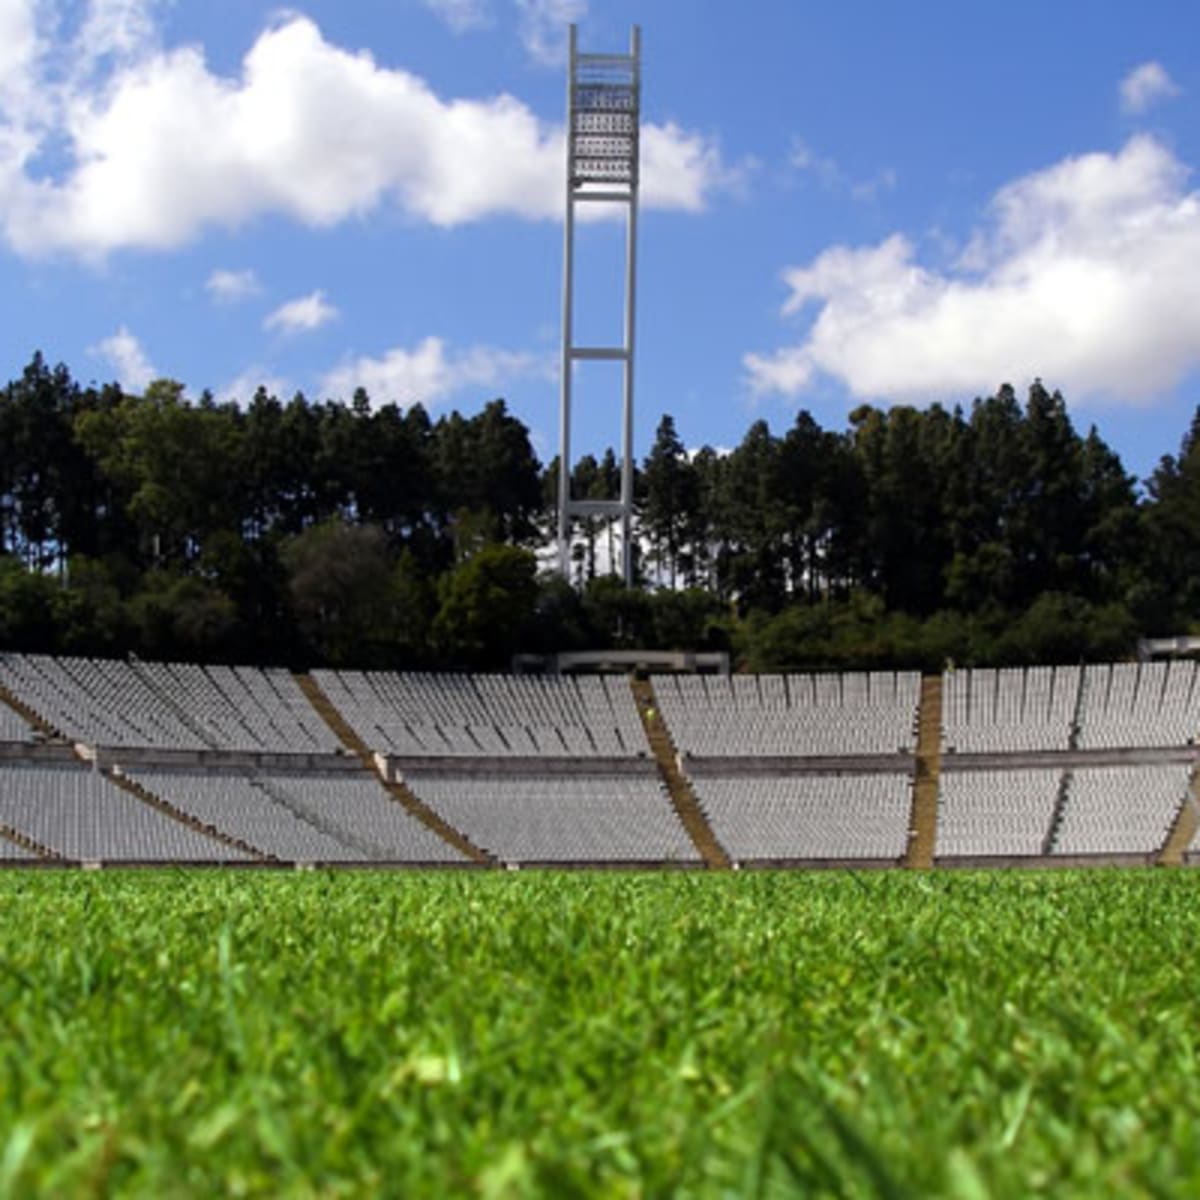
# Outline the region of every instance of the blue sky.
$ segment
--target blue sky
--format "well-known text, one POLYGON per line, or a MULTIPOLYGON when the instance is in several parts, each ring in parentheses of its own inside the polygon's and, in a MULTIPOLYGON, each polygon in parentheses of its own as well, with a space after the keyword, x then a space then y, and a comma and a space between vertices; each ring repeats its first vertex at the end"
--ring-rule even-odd
MULTIPOLYGON (((632 22, 643 27, 644 92, 636 452, 644 456, 661 413, 671 412, 687 445, 733 446, 758 416, 782 432, 802 406, 836 429, 858 403, 966 403, 1007 380, 1022 390, 1036 375, 1064 392, 1079 427, 1095 423, 1139 477, 1177 446, 1200 395, 1200 194, 1197 190, 1200 7, 1181 3, 718 3, 714 0, 314 0, 284 9, 252 0, 0 0, 0 378, 15 377, 37 348, 85 381, 116 379, 135 391, 156 375, 245 400, 261 381, 282 395, 345 396, 361 382, 376 400, 469 411, 502 394, 548 460, 556 452, 566 23, 578 21, 583 50, 623 50, 632 22)), ((580 231, 581 318, 601 333, 618 314, 618 226, 600 223, 580 231)), ((618 442, 617 379, 598 364, 581 386, 575 445, 580 453, 618 442)))

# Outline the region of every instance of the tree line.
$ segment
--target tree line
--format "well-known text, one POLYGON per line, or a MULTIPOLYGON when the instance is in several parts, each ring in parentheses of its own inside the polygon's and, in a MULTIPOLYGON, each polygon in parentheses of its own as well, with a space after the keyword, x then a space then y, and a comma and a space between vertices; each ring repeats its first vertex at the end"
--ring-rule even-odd
MULTIPOLYGON (((756 420, 732 452, 689 451, 668 415, 636 474, 639 585, 628 590, 608 569, 619 560, 618 531, 603 517, 577 522, 569 582, 546 570, 556 502, 557 463, 540 464, 525 427, 498 398, 472 416, 374 404, 361 389, 348 404, 256 393, 246 405, 188 398, 179 382, 156 380, 138 397, 113 386, 84 386, 39 355, 0 392, 0 649, 307 665, 504 668, 514 652, 616 647, 724 649, 756 669, 1015 663, 1127 656, 1139 634, 1186 631, 1200 618, 1200 408, 1180 445, 1140 488, 1096 430, 1076 431, 1062 396, 1035 382, 1022 400, 1009 385, 964 407, 859 407, 843 430, 827 430, 803 410, 782 434, 756 420)), ((616 498, 621 466, 612 450, 574 465, 576 497, 616 498)))

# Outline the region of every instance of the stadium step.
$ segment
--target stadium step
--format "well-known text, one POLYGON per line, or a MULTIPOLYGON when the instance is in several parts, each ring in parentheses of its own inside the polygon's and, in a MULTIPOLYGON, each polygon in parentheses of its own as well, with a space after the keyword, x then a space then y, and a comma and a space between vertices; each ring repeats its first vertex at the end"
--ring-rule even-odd
POLYGON ((1173 826, 1164 844, 1158 860, 1159 864, 1175 866, 1180 865, 1185 861, 1184 857, 1200 824, 1200 766, 1192 770, 1189 782, 1188 794, 1181 806, 1173 826))
POLYGON ((1050 856, 1058 839, 1058 832, 1063 822, 1067 807, 1070 802, 1071 788, 1074 778, 1073 770, 1067 769, 1062 772, 1056 794, 1055 803, 1043 842, 1042 849, 1043 856, 1050 856))
POLYGON ((355 754, 371 774, 391 797, 405 808, 414 818, 475 863, 490 866, 496 865, 493 858, 474 844, 459 831, 445 821, 427 805, 403 782, 385 779, 378 770, 371 750, 345 719, 311 674, 296 675, 298 684, 310 703, 347 750, 355 754))
POLYGON ((676 813, 706 865, 711 868, 729 868, 730 858, 716 838, 687 778, 680 769, 676 749, 662 718, 651 683, 631 677, 631 686, 638 711, 649 743, 676 813))
POLYGON ((940 781, 943 685, 942 676, 927 676, 922 679, 918 728, 918 738, 912 808, 910 841, 906 865, 917 868, 932 868, 936 844, 938 794, 940 781))
POLYGON ((5 824, 0 824, 0 839, 3 839, 45 859, 62 862, 67 861, 61 853, 29 837, 20 831, 5 824))
POLYGON ((137 781, 109 767, 102 769, 102 773, 110 782, 149 806, 216 841, 249 854, 263 862, 278 862, 278 859, 241 839, 208 825, 166 801, 137 781))
POLYGON ((62 734, 39 714, 2 685, 0 685, 0 701, 16 712, 20 716, 30 725, 48 739, 62 740, 62 734))

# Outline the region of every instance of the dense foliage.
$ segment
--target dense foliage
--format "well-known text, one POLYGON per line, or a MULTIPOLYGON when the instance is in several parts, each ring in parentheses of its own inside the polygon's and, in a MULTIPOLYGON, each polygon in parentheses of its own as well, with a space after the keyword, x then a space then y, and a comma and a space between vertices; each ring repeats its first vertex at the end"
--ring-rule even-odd
POLYGON ((1197 874, 1190 872, 651 874, 8 873, 0 874, 0 1194, 15 1196, 889 1196, 1194 1196, 1200 1188, 1200 1033, 1195 1018, 1197 874))
MULTIPOLYGON (((113 386, 87 387, 37 357, 0 392, 0 646, 11 649, 336 665, 501 667, 513 652, 622 645, 729 649, 756 667, 908 665, 1079 660, 1127 655, 1138 633, 1180 632, 1200 619, 1200 411, 1177 456, 1165 456, 1142 492, 1095 430, 1076 432, 1062 397, 1035 382, 1023 404, 1007 385, 963 410, 859 407, 844 431, 825 430, 805 411, 780 435, 758 420, 731 453, 689 452, 668 415, 637 475, 640 587, 627 591, 607 571, 619 551, 612 523, 596 517, 578 523, 572 587, 537 569, 552 530, 558 464, 539 464, 525 427, 496 399, 470 418, 373 404, 361 390, 350 404, 282 401, 260 389, 246 405, 187 399, 180 384, 161 379, 134 397, 113 386)), ((621 466, 611 451, 575 464, 572 489, 578 497, 615 497, 621 466)))

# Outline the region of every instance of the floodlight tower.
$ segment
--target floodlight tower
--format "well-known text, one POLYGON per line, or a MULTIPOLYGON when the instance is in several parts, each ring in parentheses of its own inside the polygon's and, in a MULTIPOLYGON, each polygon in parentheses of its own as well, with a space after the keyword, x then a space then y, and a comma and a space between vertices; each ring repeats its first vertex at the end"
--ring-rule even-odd
POLYGON ((580 54, 577 49, 577 28, 570 25, 562 332, 558 538, 561 574, 568 578, 570 565, 571 520, 573 516, 619 516, 622 527, 623 576, 627 585, 633 582, 633 396, 640 93, 640 28, 632 27, 629 54, 580 54), (579 347, 574 341, 573 315, 575 212, 578 203, 623 206, 626 222, 623 344, 579 347), (616 361, 623 365, 622 464, 620 500, 577 500, 570 497, 571 469, 570 440, 573 370, 575 362, 588 361, 616 361))

